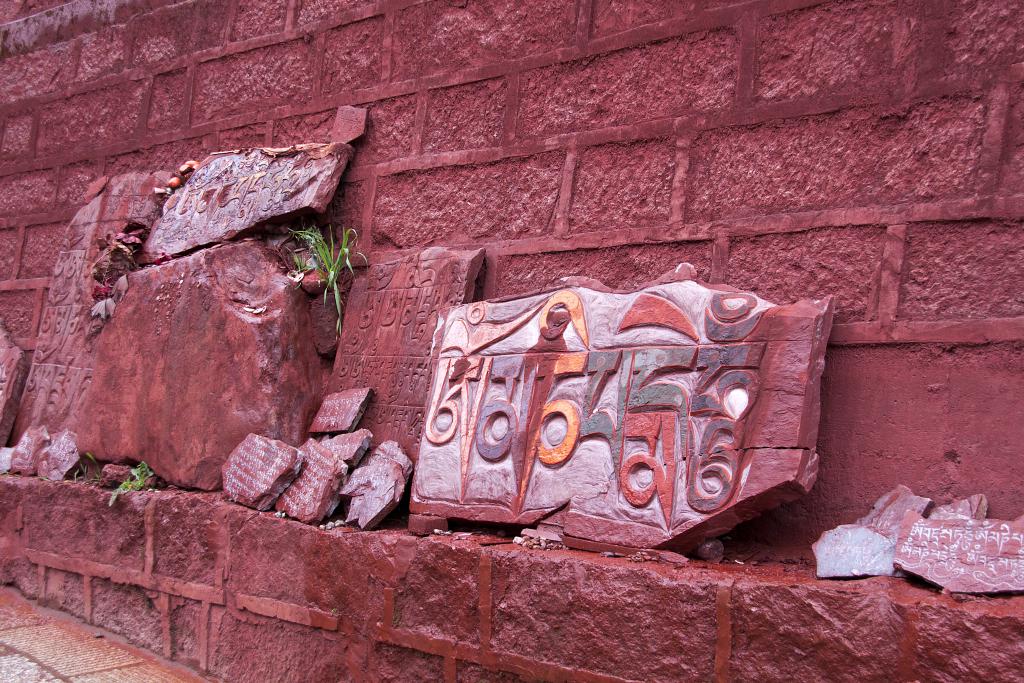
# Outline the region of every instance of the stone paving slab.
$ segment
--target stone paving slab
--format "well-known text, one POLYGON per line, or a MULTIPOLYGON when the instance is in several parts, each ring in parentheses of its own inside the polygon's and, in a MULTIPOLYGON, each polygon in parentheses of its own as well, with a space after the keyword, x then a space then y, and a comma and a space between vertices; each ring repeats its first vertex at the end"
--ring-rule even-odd
POLYGON ((65 681, 76 683, 196 683, 206 680, 175 665, 161 661, 151 654, 107 638, 102 631, 64 616, 52 616, 8 589, 0 589, 0 681, 38 682, 65 681))

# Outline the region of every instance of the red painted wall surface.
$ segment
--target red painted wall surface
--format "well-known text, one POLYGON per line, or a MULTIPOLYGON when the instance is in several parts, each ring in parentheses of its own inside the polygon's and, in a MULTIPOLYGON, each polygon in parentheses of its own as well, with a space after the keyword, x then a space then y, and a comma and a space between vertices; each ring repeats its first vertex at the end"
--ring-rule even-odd
POLYGON ((487 297, 519 293, 563 276, 584 273, 616 286, 636 285, 687 259, 709 280, 750 288, 778 302, 834 292, 840 303, 824 381, 819 482, 811 496, 743 527, 739 537, 802 553, 821 530, 862 515, 876 497, 900 481, 937 500, 984 491, 995 517, 1022 515, 1024 411, 1024 4, 1013 0, 708 0, 190 0, 107 0, 99 3, 5 2, 0 39, 0 313, 26 348, 33 347, 54 249, 90 178, 133 170, 168 168, 209 151, 248 145, 282 145, 324 138, 339 104, 369 108, 370 126, 338 197, 334 220, 358 229, 371 256, 434 245, 487 246, 487 297))

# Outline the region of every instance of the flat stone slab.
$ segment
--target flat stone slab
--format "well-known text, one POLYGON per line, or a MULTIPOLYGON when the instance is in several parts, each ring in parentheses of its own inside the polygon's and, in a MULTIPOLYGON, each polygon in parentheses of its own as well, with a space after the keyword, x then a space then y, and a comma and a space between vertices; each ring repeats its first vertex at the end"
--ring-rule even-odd
POLYGON ((372 439, 372 433, 366 429, 361 429, 356 431, 320 439, 320 443, 348 466, 349 472, 356 468, 368 450, 372 439))
POLYGON ((955 519, 973 519, 978 520, 987 518, 988 504, 987 497, 983 494, 975 494, 963 499, 957 499, 950 503, 935 507, 927 517, 932 520, 955 519))
POLYGON ((13 430, 22 394, 29 370, 29 358, 13 341, 1 320, 0 323, 0 445, 6 444, 13 430))
POLYGON ((300 214, 309 212, 322 213, 330 202, 353 151, 349 145, 332 143, 303 145, 279 149, 251 149, 212 155, 206 158, 181 187, 164 203, 163 214, 154 226, 143 248, 143 259, 152 260, 164 255, 172 256, 203 246, 236 238, 275 221, 283 221, 300 214))
POLYGON ((329 394, 324 399, 310 428, 310 433, 316 434, 348 432, 355 428, 365 411, 371 399, 373 392, 371 388, 363 387, 329 394))
POLYGON ((897 539, 904 515, 908 513, 923 515, 932 503, 930 499, 917 496, 906 486, 899 485, 878 499, 868 513, 854 524, 842 525, 824 533, 812 546, 816 561, 816 574, 818 578, 849 578, 869 576, 894 576, 894 558, 897 539))
POLYGON ((404 259, 372 265, 355 278, 347 298, 346 309, 328 390, 332 392, 370 387, 375 396, 361 423, 381 441, 394 440, 415 459, 419 445, 425 410, 423 397, 429 394, 432 341, 439 316, 449 307, 473 300, 484 259, 484 250, 458 251, 434 247, 404 259))
POLYGON ((413 469, 413 464, 396 442, 388 441, 378 446, 353 473, 341 491, 342 496, 349 499, 346 522, 358 524, 361 529, 374 529, 393 510, 397 507, 400 502, 413 469))
MULTIPOLYGON (((307 523, 314 523, 332 514, 340 502, 340 491, 349 469, 345 461, 314 439, 308 439, 299 450, 304 463, 299 475, 277 500, 276 509, 285 512, 289 517, 307 523)), ((363 451, 370 446, 367 439, 362 445, 363 451)))
POLYGON ((563 507, 565 537, 632 547, 665 547, 685 551, 746 519, 807 492, 817 474, 815 447, 819 408, 819 383, 832 316, 831 298, 777 307, 753 294, 695 282, 691 265, 685 264, 638 291, 614 291, 592 281, 569 281, 560 289, 521 298, 481 302, 454 307, 441 317, 433 349, 436 358, 410 504, 414 513, 529 526, 563 507))
POLYGON ((63 430, 51 438, 49 442, 42 450, 37 467, 37 475, 43 478, 58 481, 62 480, 80 463, 80 454, 77 444, 77 436, 69 430, 63 430))
POLYGON ((303 462, 301 453, 295 448, 282 442, 250 433, 232 452, 223 465, 223 492, 227 499, 255 509, 263 511, 271 509, 279 497, 298 475, 303 462))
POLYGON ((251 241, 216 246, 129 274, 129 290, 97 337, 93 378, 74 426, 81 447, 103 462, 146 461, 162 479, 182 487, 215 490, 220 487, 222 466, 230 451, 251 432, 298 445, 304 440, 322 387, 321 361, 307 338, 311 328, 307 297, 282 273, 277 255, 262 243, 251 241))
POLYGON ((909 511, 902 523, 896 548, 895 566, 952 592, 983 594, 987 593, 1024 592, 1024 521, 961 519, 925 519, 909 511))
POLYGON ((11 455, 10 471, 25 476, 32 476, 36 474, 40 458, 43 450, 50 441, 50 436, 46 427, 32 427, 24 433, 14 448, 11 455))

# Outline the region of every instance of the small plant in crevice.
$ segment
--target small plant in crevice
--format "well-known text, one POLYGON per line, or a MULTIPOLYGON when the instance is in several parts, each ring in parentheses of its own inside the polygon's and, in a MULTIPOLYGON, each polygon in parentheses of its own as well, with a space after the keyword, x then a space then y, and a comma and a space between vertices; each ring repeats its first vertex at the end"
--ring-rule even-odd
POLYGON ((99 472, 99 465, 92 452, 86 452, 82 455, 78 464, 73 473, 72 479, 77 482, 81 480, 94 482, 98 482, 101 478, 99 472))
POLYGON ((140 462, 138 465, 131 469, 129 478, 121 483, 112 493, 107 506, 113 506, 120 495, 125 493, 143 490, 147 485, 147 481, 155 474, 146 462, 140 462))
POLYGON ((344 228, 341 232, 341 244, 335 243, 334 232, 330 225, 325 226, 330 238, 325 239, 320 228, 315 225, 292 231, 292 235, 308 252, 308 256, 300 252, 292 253, 297 272, 300 276, 315 270, 325 283, 324 302, 326 306, 328 291, 333 294, 336 311, 338 316, 337 331, 340 335, 342 311, 343 306, 340 282, 345 273, 354 274, 353 258, 358 257, 367 262, 366 256, 354 249, 359 236, 354 229, 344 228))

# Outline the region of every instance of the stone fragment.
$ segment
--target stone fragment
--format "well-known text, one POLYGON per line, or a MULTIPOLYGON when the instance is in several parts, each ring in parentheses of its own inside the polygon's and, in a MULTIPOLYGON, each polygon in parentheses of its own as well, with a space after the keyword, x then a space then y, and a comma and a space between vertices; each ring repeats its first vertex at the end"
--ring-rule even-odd
POLYGON ((400 260, 372 265, 356 277, 348 294, 344 319, 328 390, 332 392, 367 387, 373 390, 374 399, 362 422, 379 441, 396 440, 406 453, 417 454, 424 417, 423 397, 428 395, 431 369, 431 344, 440 314, 450 307, 473 299, 483 263, 484 250, 461 251, 433 248, 400 260))
POLYGON ((5 474, 10 471, 12 458, 14 449, 13 447, 0 447, 0 474, 5 474))
MULTIPOLYGON (((332 514, 340 501, 340 489, 349 470, 348 466, 343 459, 314 439, 308 439, 299 450, 304 463, 299 475, 277 500, 276 509, 287 514, 291 518, 307 523, 314 523, 332 514)), ((369 439, 361 444, 364 451, 369 445, 369 439)))
POLYGON ((361 429, 356 431, 327 438, 322 438, 320 443, 334 454, 334 456, 344 462, 350 471, 356 468, 369 449, 373 434, 368 429, 361 429))
POLYGON ((27 476, 35 475, 41 455, 43 450, 50 441, 49 433, 45 427, 32 427, 25 432, 14 448, 11 457, 10 471, 19 474, 27 476))
POLYGON ((333 142, 348 143, 362 136, 365 132, 367 117, 367 109, 350 106, 340 106, 337 110, 330 137, 333 142))
POLYGON ((279 149, 250 149, 232 153, 219 153, 207 157, 189 177, 186 183, 166 201, 161 218, 157 221, 144 246, 141 258, 151 261, 163 255, 177 255, 195 248, 236 238, 304 213, 322 213, 332 199, 343 172, 353 152, 350 146, 343 144, 311 144, 279 149))
POLYGON ((983 494, 975 494, 963 499, 957 499, 948 504, 935 507, 927 517, 933 520, 956 519, 968 519, 981 520, 987 517, 988 506, 987 497, 983 494))
POLYGON ((71 470, 77 466, 80 460, 80 454, 76 442, 78 437, 72 432, 65 429, 53 436, 49 443, 42 450, 37 467, 37 473, 40 477, 56 481, 63 480, 71 470))
POLYGON ((62 245, 55 245, 54 265, 40 322, 38 336, 14 431, 18 436, 31 426, 44 426, 53 431, 71 427, 83 405, 93 375, 96 329, 102 323, 90 317, 90 310, 94 305, 92 267, 100 251, 97 238, 123 231, 130 226, 150 227, 159 215, 160 207, 152 190, 166 183, 169 174, 128 174, 117 176, 104 183, 99 192, 71 221, 62 245))
POLYGON ((1024 520, 1010 521, 987 519, 926 519, 912 512, 908 512, 902 522, 895 554, 895 566, 952 592, 985 594, 989 593, 1024 592, 1024 520))
POLYGON ((372 388, 359 388, 333 393, 325 397, 319 409, 309 430, 313 434, 348 432, 355 428, 365 411, 372 396, 372 388))
POLYGON ((448 524, 445 518, 428 515, 424 515, 410 514, 408 518, 408 531, 414 535, 421 536, 428 536, 434 534, 435 531, 448 531, 448 524))
POLYGON ((910 511, 921 516, 933 502, 929 499, 917 496, 905 485, 899 485, 877 500, 869 513, 852 524, 842 525, 826 532, 811 546, 816 558, 816 575, 820 578, 849 578, 867 576, 892 576, 894 572, 893 561, 898 532, 904 515, 910 511))
POLYGON ((13 341, 2 322, 0 320, 0 446, 7 443, 11 435, 15 422, 22 394, 29 369, 29 358, 13 341))
POLYGON ((295 448, 283 442, 250 433, 238 445, 223 464, 223 479, 224 495, 227 499, 261 511, 269 510, 284 491, 297 477, 303 462, 301 453, 295 448))
POLYGON ((720 563, 724 556, 724 543, 719 539, 715 538, 706 540, 699 545, 695 551, 696 557, 710 563, 720 563))
POLYGON ((110 463, 103 466, 101 470, 100 479, 100 485, 105 488, 117 487, 121 483, 127 480, 131 475, 131 467, 127 465, 110 463))
POLYGON ((414 465, 395 441, 387 441, 378 446, 353 473, 341 491, 342 496, 350 500, 346 519, 347 523, 355 523, 364 530, 375 528, 400 502, 414 465))
POLYGON ((566 546, 586 541, 628 548, 656 547, 687 551, 763 511, 804 494, 817 474, 816 437, 819 408, 819 383, 832 316, 832 298, 777 307, 753 294, 694 281, 692 267, 685 264, 637 291, 615 291, 592 281, 567 280, 557 289, 521 298, 474 303, 450 308, 438 323, 434 344, 434 366, 410 507, 414 513, 529 526, 561 509, 566 546))
POLYGON ((178 486, 208 490, 220 488, 222 466, 230 451, 251 432, 290 443, 302 443, 314 412, 322 381, 320 360, 309 341, 310 320, 306 297, 281 271, 275 253, 257 241, 219 245, 163 264, 134 272, 129 276, 130 286, 115 315, 97 336, 95 373, 75 426, 80 448, 104 462, 146 461, 162 479, 178 486))

